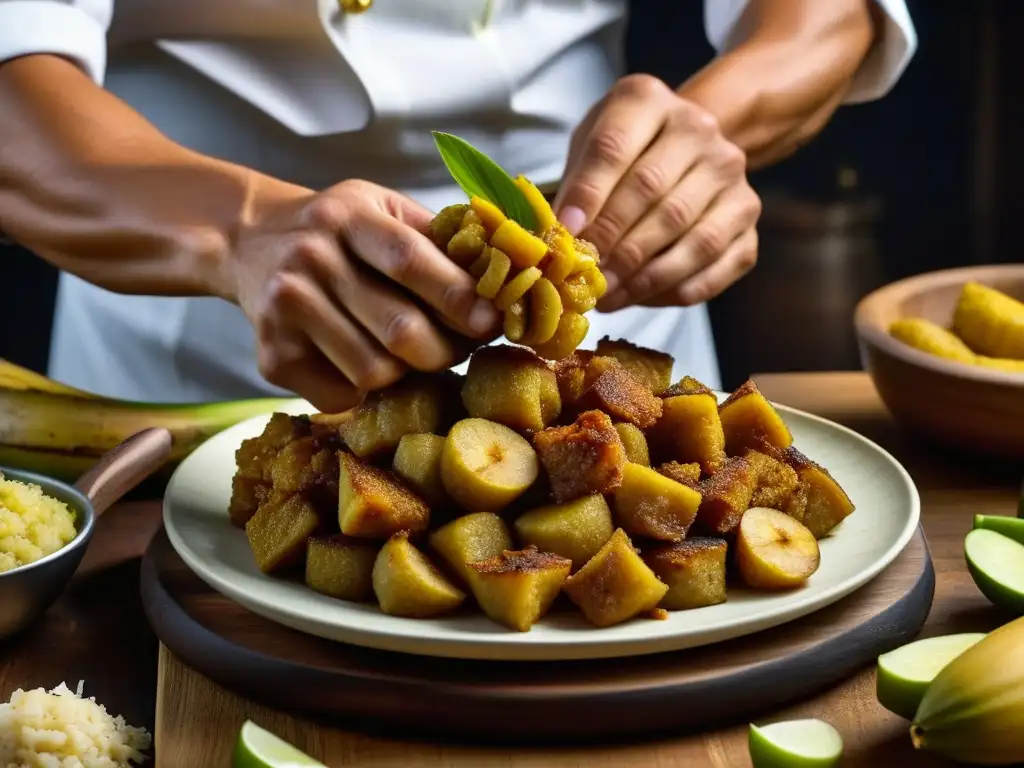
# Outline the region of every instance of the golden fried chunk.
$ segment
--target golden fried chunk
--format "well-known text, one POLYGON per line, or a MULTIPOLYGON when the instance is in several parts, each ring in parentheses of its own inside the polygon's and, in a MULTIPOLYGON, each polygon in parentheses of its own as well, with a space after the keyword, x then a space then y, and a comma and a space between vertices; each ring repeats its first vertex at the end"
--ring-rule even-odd
POLYGON ((411 434, 402 436, 394 455, 392 469, 407 485, 436 511, 452 503, 441 482, 440 467, 441 455, 445 438, 435 434, 411 434))
POLYGON ((663 461, 675 461, 683 463, 697 462, 705 474, 714 474, 726 459, 725 437, 719 414, 717 398, 710 392, 697 392, 693 394, 684 394, 663 398, 663 414, 659 421, 647 434, 652 455, 663 461))
POLYGON ((500 511, 526 492, 535 481, 539 473, 537 454, 526 439, 508 427, 485 419, 467 418, 456 423, 448 433, 442 451, 440 468, 442 482, 447 492, 460 507, 468 511, 500 511))
POLYGON ((507 311, 519 300, 525 298, 532 287, 543 275, 538 267, 529 267, 510 277, 494 300, 494 306, 500 311, 507 311))
MULTIPOLYGON (((446 253, 452 261, 461 266, 466 267, 473 263, 482 253, 487 243, 487 232, 482 224, 471 222, 460 227, 447 244, 446 253)), ((470 211, 467 216, 473 212, 470 211)))
POLYGON ((429 235, 431 239, 442 251, 446 250, 449 242, 458 230, 469 206, 465 204, 458 204, 445 207, 429 222, 429 235))
POLYGON ((765 507, 782 510, 797 488, 799 480, 794 469, 782 461, 760 451, 748 450, 744 455, 757 475, 757 487, 750 501, 750 507, 765 507))
POLYGON ((576 254, 572 236, 557 220, 550 229, 544 233, 543 238, 548 247, 549 256, 545 268, 545 275, 554 285, 559 286, 569 277, 576 263, 576 254))
POLYGON ((555 334, 548 342, 533 345, 534 350, 542 357, 549 360, 559 360, 569 355, 584 341, 590 325, 588 318, 577 312, 563 311, 555 334))
POLYGON ((602 274, 598 270, 594 269, 572 275, 563 282, 557 286, 562 303, 566 310, 582 314, 589 311, 595 307, 599 298, 595 284, 596 280, 594 274, 598 275, 602 274))
POLYGON ((508 340, 515 343, 521 342, 526 332, 528 315, 529 309, 526 297, 522 297, 516 302, 504 313, 503 322, 503 333, 508 340))
POLYGON ((492 345, 479 348, 471 357, 461 393, 463 403, 470 417, 488 419, 520 431, 538 431, 550 424, 560 413, 561 403, 556 376, 547 363, 528 349, 504 345, 492 345))
POLYGON ((680 381, 673 384, 660 394, 664 398, 682 395, 705 394, 714 395, 714 391, 692 376, 684 376, 680 381))
POLYGON ((745 449, 758 449, 763 440, 781 450, 785 450, 793 443, 792 435, 780 415, 759 391, 752 379, 739 386, 719 408, 719 415, 725 436, 726 452, 731 456, 741 455, 745 449))
POLYGON ((511 263, 507 256, 499 250, 486 245, 480 258, 485 258, 488 264, 479 278, 476 291, 478 295, 488 299, 494 299, 502 288, 511 268, 511 263))
POLYGON ((254 480, 237 474, 232 477, 232 493, 229 505, 229 519, 234 526, 243 528, 256 512, 260 504, 271 491, 271 485, 258 480, 254 480))
POLYGON ((757 474, 747 459, 740 457, 733 457, 726 462, 717 473, 697 484, 703 498, 697 515, 701 528, 714 534, 721 536, 733 533, 738 525, 743 514, 750 506, 750 502, 758 481, 757 474))
POLYGON ((583 395, 589 383, 586 375, 587 367, 594 356, 594 352, 576 349, 569 356, 555 361, 553 365, 564 410, 571 410, 575 408, 579 400, 583 395))
POLYGON ((678 483, 650 468, 635 464, 629 463, 624 466, 621 484, 614 492, 615 521, 629 534, 666 541, 679 541, 684 538, 701 504, 701 493, 691 487, 678 483))
POLYGON ((379 548, 371 542, 339 535, 311 537, 308 541, 305 572, 305 583, 315 591, 341 599, 356 602, 367 601, 373 597, 372 572, 379 548))
POLYGON ((578 571, 566 580, 563 589, 594 626, 603 627, 621 623, 655 608, 668 591, 668 586, 659 579, 640 557, 626 533, 620 527, 599 552, 578 571))
POLYGON ((535 434, 532 441, 551 484, 552 496, 556 503, 563 503, 587 495, 613 491, 619 486, 626 461, 624 447, 609 417, 600 411, 586 411, 579 416, 573 424, 561 427, 550 427, 535 434))
POLYGON ((633 424, 620 422, 614 425, 623 444, 626 455, 627 461, 645 466, 651 466, 646 438, 641 430, 633 424))
POLYGON ((391 472, 363 462, 350 453, 341 453, 339 457, 340 469, 338 519, 341 532, 352 537, 385 539, 402 530, 415 534, 426 530, 430 516, 430 510, 426 503, 411 491, 391 472))
POLYGON ((593 494, 561 504, 543 506, 524 513, 515 520, 514 527, 519 540, 526 545, 532 545, 545 552, 551 552, 571 560, 575 569, 579 568, 598 552, 611 536, 614 530, 612 515, 604 496, 600 494, 593 494))
POLYGON ((285 492, 301 492, 307 496, 318 509, 329 510, 337 507, 338 487, 338 467, 337 450, 322 446, 322 441, 310 436, 291 442, 282 449, 271 463, 271 477, 274 490, 285 492))
POLYGON ((607 335, 598 341, 595 349, 596 355, 615 358, 637 379, 646 384, 654 395, 661 395, 670 385, 674 361, 671 355, 635 345, 625 340, 612 340, 607 335))
POLYGON ((491 244, 508 255, 515 267, 524 270, 536 267, 547 254, 548 248, 544 241, 525 229, 519 224, 513 220, 507 218, 497 229, 491 239, 491 244))
POLYGON ((726 602, 726 565, 727 543, 723 539, 696 537, 678 543, 659 546, 643 554, 642 558, 661 581, 668 585, 668 591, 659 606, 669 610, 684 610, 698 608, 726 602))
MULTIPOLYGON (((844 490, 825 468, 820 466, 791 446, 785 453, 787 463, 794 468, 800 480, 800 491, 806 496, 806 507, 801 518, 788 509, 781 510, 803 523, 818 540, 825 536, 838 524, 855 511, 855 506, 844 490)), ((791 503, 798 506, 800 502, 799 492, 791 503)))
POLYGON ((661 464, 657 469, 658 472, 673 480, 684 485, 692 487, 696 487, 701 477, 701 468, 699 464, 695 462, 687 463, 681 463, 673 461, 661 464))
POLYGON ((570 571, 571 561, 555 554, 537 551, 533 546, 517 552, 506 551, 490 559, 473 563, 470 567, 475 573, 472 579, 473 594, 484 612, 491 620, 518 631, 527 632, 548 610, 558 595, 570 571))
POLYGON ((287 494, 279 493, 268 496, 260 505, 256 513, 245 525, 248 541, 260 571, 268 574, 286 569, 301 562, 306 550, 308 539, 321 527, 321 519, 310 502, 300 494, 287 494))
POLYGON ((455 574, 469 587, 474 571, 470 568, 470 564, 489 559, 513 548, 513 541, 507 526, 502 518, 492 512, 478 512, 459 517, 439 528, 430 535, 430 545, 440 556, 449 569, 455 574))
POLYGON ((529 312, 529 318, 526 332, 521 343, 531 346, 542 344, 551 340, 557 331, 563 309, 561 300, 558 292, 554 285, 546 278, 540 278, 530 289, 528 300, 529 312))
POLYGON ((802 522, 807 511, 809 496, 807 486, 801 483, 788 498, 784 500, 781 511, 799 521, 802 522))
POLYGON ((237 474, 248 479, 271 483, 270 462, 285 445, 311 433, 311 424, 309 418, 304 416, 292 416, 278 411, 271 416, 263 431, 259 436, 244 440, 236 452, 237 474))
POLYGON ((586 373, 587 380, 586 388, 579 402, 579 408, 588 410, 594 409, 603 411, 617 420, 631 423, 642 429, 651 428, 662 415, 662 400, 652 395, 648 387, 633 376, 614 358, 594 356, 587 366, 586 373))
POLYGON ((408 531, 401 531, 390 537, 377 555, 372 573, 372 586, 382 611, 387 614, 414 618, 423 618, 448 614, 458 609, 465 599, 465 593, 452 583, 410 542, 408 531))
POLYGON ((395 384, 369 394, 355 410, 351 419, 340 426, 339 430, 348 448, 360 458, 373 458, 394 451, 402 437, 407 434, 443 433, 452 421, 454 396, 452 390, 457 381, 453 374, 410 374, 395 384))
POLYGON ((504 214, 498 207, 489 201, 477 196, 471 196, 470 205, 488 231, 491 235, 505 222, 507 217, 504 214))

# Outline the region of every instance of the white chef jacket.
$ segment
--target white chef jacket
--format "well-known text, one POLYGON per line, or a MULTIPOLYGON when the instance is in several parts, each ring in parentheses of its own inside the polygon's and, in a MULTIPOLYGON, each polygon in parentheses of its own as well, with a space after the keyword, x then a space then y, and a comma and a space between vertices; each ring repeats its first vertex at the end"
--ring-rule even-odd
MULTIPOLYGON (((542 184, 560 179, 572 128, 622 73, 621 42, 629 0, 377 0, 366 14, 346 15, 334 0, 0 0, 0 61, 35 52, 67 56, 175 140, 195 150, 320 190, 346 178, 364 178, 402 191, 434 210, 464 198, 439 160, 429 131, 443 130, 465 137, 507 168, 542 184)), ((202 401, 288 393, 266 383, 257 371, 253 331, 239 308, 219 299, 116 295, 65 273, 60 280, 49 374, 66 383, 109 396, 148 401, 202 401)), ((587 347, 606 334, 670 352, 677 359, 675 375, 691 374, 713 387, 721 385, 706 306, 661 309, 631 308, 604 315, 591 311, 587 347)), ((860 69, 846 102, 879 99, 895 84, 917 47, 916 34, 904 0, 876 0, 887 16, 880 40, 860 69)), ((717 51, 724 51, 747 0, 705 0, 705 32, 717 51)))

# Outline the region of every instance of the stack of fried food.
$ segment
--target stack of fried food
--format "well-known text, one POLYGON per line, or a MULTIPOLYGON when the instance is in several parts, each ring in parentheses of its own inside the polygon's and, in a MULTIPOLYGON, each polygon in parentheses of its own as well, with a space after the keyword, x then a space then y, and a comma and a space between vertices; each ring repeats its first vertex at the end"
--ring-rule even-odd
POLYGON ((347 414, 302 417, 274 414, 262 435, 245 441, 238 450, 230 519, 247 534, 258 567, 267 574, 303 573, 309 588, 347 601, 375 601, 386 614, 428 618, 475 610, 514 630, 527 631, 560 600, 600 628, 641 617, 723 603, 733 581, 766 590, 799 587, 819 568, 819 540, 855 510, 849 498, 827 471, 797 451, 785 421, 750 381, 720 404, 712 391, 690 377, 670 386, 674 360, 666 354, 603 338, 593 351, 577 350, 553 363, 522 346, 492 345, 474 353, 466 373, 416 374, 374 394, 347 414))
POLYGON ((533 210, 538 223, 536 232, 531 232, 510 218, 491 202, 477 196, 472 197, 469 204, 456 204, 444 208, 430 223, 430 236, 437 246, 478 280, 477 294, 491 300, 504 317, 503 335, 510 341, 531 348, 549 360, 559 360, 569 355, 582 343, 590 327, 584 313, 594 308, 607 289, 607 283, 599 268, 599 254, 593 244, 573 236, 558 222, 543 195, 529 180, 521 176, 514 180, 533 210))

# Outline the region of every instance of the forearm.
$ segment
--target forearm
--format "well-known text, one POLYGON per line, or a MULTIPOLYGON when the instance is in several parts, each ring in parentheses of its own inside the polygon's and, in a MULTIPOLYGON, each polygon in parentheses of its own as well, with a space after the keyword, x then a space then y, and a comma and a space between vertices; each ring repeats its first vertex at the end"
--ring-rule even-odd
POLYGON ((818 133, 841 103, 850 84, 875 38, 874 4, 868 0, 751 0, 736 32, 733 46, 677 89, 681 95, 700 104, 717 117, 725 135, 747 152, 749 167, 758 168, 786 157, 818 133))
POLYGON ((229 299, 228 257, 236 234, 269 180, 245 169, 194 153, 172 142, 135 111, 96 84, 70 62, 52 56, 32 56, 0 64, 0 230, 58 267, 110 290, 126 293, 170 295, 220 295, 229 299))

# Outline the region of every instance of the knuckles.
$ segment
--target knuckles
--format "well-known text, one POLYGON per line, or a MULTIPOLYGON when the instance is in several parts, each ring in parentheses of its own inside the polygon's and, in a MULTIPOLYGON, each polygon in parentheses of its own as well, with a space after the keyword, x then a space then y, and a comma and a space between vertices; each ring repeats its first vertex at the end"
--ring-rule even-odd
POLYGON ((596 132, 592 135, 588 144, 587 154, 591 160, 608 166, 617 167, 624 165, 630 161, 629 152, 629 141, 626 131, 621 129, 610 128, 596 132))
POLYGON ((647 99, 652 98, 663 97, 673 93, 668 85, 660 79, 651 75, 640 73, 628 75, 619 79, 613 89, 616 95, 630 97, 647 99))

